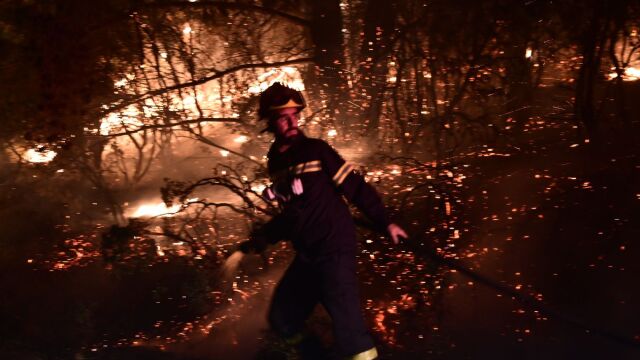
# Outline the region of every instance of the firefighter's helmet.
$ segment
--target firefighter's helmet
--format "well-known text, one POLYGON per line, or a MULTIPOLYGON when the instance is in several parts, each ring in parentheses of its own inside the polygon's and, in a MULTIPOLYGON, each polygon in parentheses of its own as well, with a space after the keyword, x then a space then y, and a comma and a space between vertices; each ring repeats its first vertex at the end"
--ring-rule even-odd
POLYGON ((276 110, 287 108, 297 108, 299 112, 304 109, 306 106, 304 99, 301 92, 284 85, 279 82, 275 82, 260 94, 258 116, 259 114, 260 119, 269 119, 274 114, 276 110))

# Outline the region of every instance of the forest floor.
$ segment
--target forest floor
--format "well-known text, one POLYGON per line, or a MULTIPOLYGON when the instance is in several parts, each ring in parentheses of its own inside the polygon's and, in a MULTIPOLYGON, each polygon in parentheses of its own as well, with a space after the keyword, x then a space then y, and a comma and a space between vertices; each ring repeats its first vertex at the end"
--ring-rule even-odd
MULTIPOLYGON (((568 127, 546 126, 532 132, 524 146, 487 149, 459 157, 449 164, 448 184, 439 187, 433 172, 386 178, 378 183, 391 204, 398 208, 408 186, 414 189, 405 207, 394 216, 413 236, 398 247, 365 230, 361 231, 360 278, 364 312, 383 359, 636 359, 640 357, 640 287, 636 286, 640 268, 640 148, 617 143, 600 146, 575 142, 568 127), (481 278, 472 278, 427 255, 431 250, 481 278)), ((174 299, 169 290, 142 289, 135 279, 122 286, 108 287, 115 275, 95 266, 59 273, 35 272, 25 264, 0 277, 2 288, 16 290, 3 294, 3 313, 12 315, 4 325, 3 334, 13 334, 13 340, 6 340, 0 348, 9 359, 63 359, 71 348, 75 359, 265 359, 280 346, 267 331, 266 316, 271 292, 293 255, 287 244, 281 244, 264 257, 246 255, 230 288, 216 292, 216 306, 203 316, 202 310, 173 315, 177 308, 194 306, 190 298, 174 299), (44 356, 64 334, 54 334, 64 321, 79 324, 93 322, 94 329, 110 319, 92 318, 91 307, 77 300, 92 292, 104 297, 90 306, 119 303, 109 310, 135 337, 87 346, 85 342, 108 335, 94 332, 64 346, 64 351, 44 356), (152 292, 157 304, 169 302, 166 319, 144 319, 160 329, 167 320, 176 318, 171 329, 183 329, 165 337, 144 335, 154 328, 135 329, 147 300, 138 298, 152 292), (50 339, 48 343, 19 343, 18 331, 26 339, 50 339), (23 313, 11 313, 17 303, 27 304, 23 313)), ((200 282, 197 274, 175 272, 186 267, 157 267, 141 273, 160 281, 171 277, 172 284, 200 282)), ((309 322, 310 331, 330 347, 332 325, 320 308, 309 322)), ((198 309, 212 309, 205 304, 198 309)))
MULTIPOLYGON (((408 242, 435 242, 426 247, 447 247, 439 253, 490 282, 489 287, 478 281, 410 250, 416 248, 406 244, 394 247, 364 231, 361 240, 374 238, 375 245, 363 241, 360 268, 365 313, 383 359, 514 359, 606 359, 636 359, 640 354, 640 307, 640 287, 634 285, 640 272, 640 244, 640 161, 637 150, 615 144, 597 152, 590 144, 577 143, 558 129, 540 129, 530 144, 517 149, 510 148, 507 157, 497 149, 457 160, 457 167, 465 176, 455 194, 447 195, 451 203, 448 232, 457 226, 459 232, 453 243, 440 240, 432 228, 440 226, 429 212, 444 212, 443 202, 421 196, 396 217, 414 235, 408 242), (515 298, 509 290, 523 295, 515 298)), ((200 336, 166 347, 166 354, 176 359, 269 359, 263 354, 280 346, 269 337, 265 318, 273 285, 281 275, 290 256, 285 253, 278 264, 249 276, 248 280, 269 284, 249 297, 224 309, 228 316, 206 336, 200 336)), ((328 317, 319 309, 309 323, 310 331, 329 345, 331 329, 328 317)), ((380 186, 408 185, 398 177, 380 186)), ((245 259, 243 267, 256 269, 256 260, 245 259)))

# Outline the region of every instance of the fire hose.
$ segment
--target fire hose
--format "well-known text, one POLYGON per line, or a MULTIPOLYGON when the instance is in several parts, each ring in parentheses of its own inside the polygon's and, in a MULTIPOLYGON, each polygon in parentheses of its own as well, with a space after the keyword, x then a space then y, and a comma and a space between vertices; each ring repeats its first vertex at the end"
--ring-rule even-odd
POLYGON ((403 241, 401 245, 415 254, 415 255, 434 262, 441 266, 453 269, 467 277, 499 293, 510 297, 524 306, 561 321, 571 326, 602 337, 629 347, 640 349, 640 341, 628 336, 620 334, 610 330, 591 325, 581 320, 544 303, 540 300, 532 296, 525 294, 514 289, 477 272, 472 270, 461 261, 446 257, 438 253, 431 249, 425 248, 418 245, 422 239, 411 238, 403 241))

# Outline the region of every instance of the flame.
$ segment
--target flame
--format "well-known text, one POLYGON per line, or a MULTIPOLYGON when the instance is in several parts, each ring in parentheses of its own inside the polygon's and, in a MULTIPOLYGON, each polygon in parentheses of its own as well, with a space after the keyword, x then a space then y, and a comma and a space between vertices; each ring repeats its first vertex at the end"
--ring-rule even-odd
POLYGON ((128 82, 129 81, 125 78, 123 78, 119 80, 114 82, 114 86, 118 88, 119 87, 124 87, 128 82))
MULTIPOLYGON (((102 155, 106 167, 121 161, 125 172, 123 176, 139 168, 138 158, 144 157, 145 161, 156 161, 158 154, 154 147, 156 131, 136 131, 148 125, 148 129, 156 129, 155 124, 171 124, 166 119, 165 113, 176 114, 176 124, 183 120, 195 120, 201 118, 241 118, 234 104, 252 97, 277 81, 302 92, 305 88, 300 70, 294 66, 287 66, 252 70, 242 74, 242 78, 247 80, 243 88, 232 87, 228 88, 219 82, 211 81, 191 89, 184 89, 180 92, 172 91, 158 95, 151 94, 161 86, 157 81, 136 81, 146 77, 155 78, 156 65, 164 72, 176 71, 176 83, 192 80, 184 77, 181 65, 174 69, 163 59, 169 59, 173 53, 167 49, 161 49, 158 65, 154 56, 145 57, 145 62, 113 78, 114 87, 118 96, 126 96, 121 100, 129 98, 143 98, 144 100, 123 108, 116 103, 102 105, 105 112, 98 127, 84 130, 93 135, 111 136, 110 143, 118 146, 106 147, 102 155), (138 144, 145 144, 142 149, 137 149, 138 144)), ((181 36, 195 42, 201 41, 200 37, 193 37, 201 30, 198 21, 182 22, 178 28, 181 36)), ((240 145, 250 141, 249 137, 238 134, 229 136, 227 146, 235 151, 240 145)), ((221 122, 205 122, 186 126, 196 127, 208 133, 224 126, 221 122)), ((231 153, 224 150, 219 152, 221 157, 231 157, 231 153)), ((185 147, 183 151, 190 151, 190 147, 185 147)), ((176 126, 175 131, 183 128, 176 126)))
POLYGON ((240 135, 234 139, 234 142, 242 144, 243 143, 247 142, 249 139, 248 137, 244 135, 240 135))
MULTIPOLYGON (((244 92, 234 94, 220 94, 220 89, 213 84, 204 86, 195 93, 186 93, 181 95, 170 94, 169 110, 176 111, 184 111, 187 116, 202 116, 201 108, 215 109, 212 114, 208 114, 204 116, 223 116, 239 117, 237 113, 227 114, 217 103, 222 100, 223 105, 231 103, 239 96, 249 96, 260 93, 275 82, 280 82, 296 90, 303 91, 305 87, 299 70, 295 67, 285 66, 277 68, 272 68, 258 75, 256 81, 250 84, 249 88, 244 92)), ((139 106, 131 105, 123 111, 110 113, 101 120, 99 134, 104 136, 138 128, 145 124, 146 119, 150 119, 159 115, 154 99, 148 98, 139 106)), ((125 76, 113 82, 116 88, 126 89, 131 88, 131 81, 135 79, 135 74, 125 74, 125 76)), ((188 36, 192 35, 195 30, 190 24, 186 23, 183 28, 183 35, 188 36)), ((245 137, 239 136, 234 142, 241 143, 248 141, 245 137)), ((160 56, 164 59, 168 58, 168 52, 161 52, 160 56)))
MULTIPOLYGON (((118 132, 128 128, 135 128, 145 125, 137 118, 140 114, 139 110, 134 106, 129 106, 126 110, 121 113, 111 113, 106 117, 101 120, 99 132, 100 134, 105 136, 110 134, 113 132, 118 132)), ((145 116, 150 115, 151 110, 144 106, 143 109, 145 116)))
POLYGON ((286 67, 274 68, 269 70, 259 76, 256 82, 249 87, 248 92, 251 94, 257 94, 265 90, 275 82, 279 82, 289 87, 299 91, 306 90, 300 74, 297 68, 285 66, 286 67))
POLYGON ((264 184, 259 184, 251 187, 252 190, 257 193, 261 193, 265 190, 267 186, 264 184))
MULTIPOLYGON (((145 203, 138 206, 136 210, 132 212, 129 216, 134 218, 141 217, 171 216, 178 212, 181 208, 181 204, 172 205, 171 207, 167 207, 165 203, 161 201, 151 203, 145 203)), ((191 198, 186 200, 187 204, 198 201, 200 198, 191 198)))
POLYGON ((39 147, 29 149, 24 153, 24 157, 26 161, 33 163, 47 163, 51 161, 56 157, 57 153, 52 150, 47 150, 42 146, 37 146, 39 147))
MULTIPOLYGON (((622 76, 622 80, 625 81, 635 81, 640 79, 640 68, 638 67, 627 67, 624 72, 622 76)), ((608 75, 610 80, 612 80, 618 77, 618 74, 614 71, 608 75)), ((615 68, 610 69, 615 71, 615 68)))
POLYGON ((158 202, 160 203, 148 204, 144 204, 139 206, 136 210, 131 216, 135 218, 138 217, 169 216, 176 213, 180 209, 180 205, 176 204, 168 208, 164 202, 158 202))

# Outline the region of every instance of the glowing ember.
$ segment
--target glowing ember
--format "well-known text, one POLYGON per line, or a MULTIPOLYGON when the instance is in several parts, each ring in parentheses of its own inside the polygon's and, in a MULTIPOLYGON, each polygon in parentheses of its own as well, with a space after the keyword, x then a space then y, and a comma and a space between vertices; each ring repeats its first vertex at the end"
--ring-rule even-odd
POLYGON ((327 136, 331 138, 332 137, 338 136, 337 135, 337 130, 333 129, 332 129, 328 131, 327 136))
MULTIPOLYGON (((94 261, 102 256, 101 251, 95 246, 96 242, 97 234, 96 232, 86 235, 80 235, 76 237, 65 240, 62 247, 63 251, 59 251, 55 257, 51 260, 47 259, 41 262, 51 271, 56 271, 67 270, 73 267, 84 267, 94 262, 94 261)), ((29 263, 33 263, 34 259, 30 259, 29 263)), ((101 227, 96 227, 97 231, 101 227)))
POLYGON ((220 150, 220 152, 221 156, 226 157, 228 157, 229 153, 229 151, 225 150, 220 150))
POLYGON ((29 149, 24 153, 24 157, 26 161, 33 163, 47 163, 51 161, 56 157, 57 153, 51 150, 46 150, 44 147, 40 146, 35 148, 29 149))

